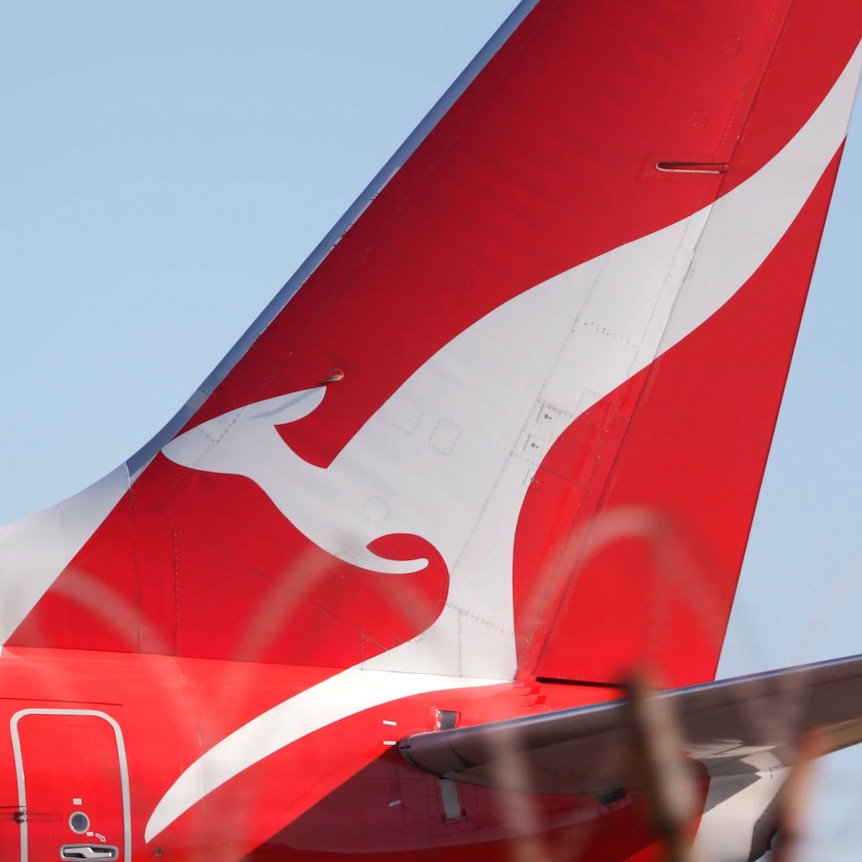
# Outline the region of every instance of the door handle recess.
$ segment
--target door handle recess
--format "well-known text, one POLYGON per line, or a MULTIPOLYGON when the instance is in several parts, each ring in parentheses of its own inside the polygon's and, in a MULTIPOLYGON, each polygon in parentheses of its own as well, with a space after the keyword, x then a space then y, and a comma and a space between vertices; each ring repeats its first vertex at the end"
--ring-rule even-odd
POLYGON ((119 858, 118 847, 110 845, 74 844, 65 844, 60 849, 60 858, 64 860, 115 860, 119 858))

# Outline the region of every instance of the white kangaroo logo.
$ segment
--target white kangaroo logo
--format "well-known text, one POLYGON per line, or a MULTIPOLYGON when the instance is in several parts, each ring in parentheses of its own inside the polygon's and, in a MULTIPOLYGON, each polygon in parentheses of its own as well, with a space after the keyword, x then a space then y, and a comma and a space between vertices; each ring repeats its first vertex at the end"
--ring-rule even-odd
POLYGON ((687 218, 552 277, 494 309, 435 353, 371 416, 326 469, 315 466, 298 457, 280 437, 274 426, 303 419, 323 401, 325 386, 304 390, 252 404, 210 420, 177 437, 162 450, 169 459, 193 469, 246 476, 256 483, 289 520, 321 549, 368 569, 394 575, 420 571, 428 559, 391 560, 369 551, 368 545, 383 535, 401 533, 421 536, 439 551, 450 573, 450 591, 444 612, 423 635, 375 658, 375 668, 508 679, 516 670, 512 596, 512 559, 515 528, 532 472, 571 421, 698 327, 735 294, 773 250, 807 200, 843 139, 847 104, 853 97, 856 68, 862 56, 859 51, 810 120, 771 162, 725 196, 687 218))
MULTIPOLYGON (((205 471, 246 476, 257 484, 286 518, 318 546, 361 567, 389 574, 401 574, 418 571, 428 564, 426 559, 404 561, 390 560, 373 553, 367 546, 380 535, 381 528, 390 533, 410 531, 410 525, 396 513, 393 517, 380 494, 392 494, 394 463, 388 462, 389 469, 375 470, 373 488, 359 483, 354 447, 347 447, 326 470, 303 461, 287 446, 276 430, 277 426, 300 419, 319 407, 327 388, 322 386, 262 401, 209 420, 177 438, 162 449, 167 457, 182 465, 205 471)), ((409 485, 409 473, 405 471, 400 477, 402 485, 409 485)), ((402 501, 401 511, 409 507, 409 501, 402 501)))

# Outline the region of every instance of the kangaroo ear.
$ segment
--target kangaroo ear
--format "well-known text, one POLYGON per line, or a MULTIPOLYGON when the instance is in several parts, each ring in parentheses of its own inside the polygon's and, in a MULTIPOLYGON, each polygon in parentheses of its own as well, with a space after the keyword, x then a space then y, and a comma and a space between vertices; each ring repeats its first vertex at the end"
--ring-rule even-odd
MULTIPOLYGON (((197 469, 212 469, 206 465, 205 460, 217 447, 222 447, 224 455, 240 456, 240 461, 255 460, 255 445, 271 433, 271 428, 299 420, 313 412, 322 402, 326 387, 317 387, 264 400, 221 415, 202 423, 179 435, 162 448, 162 453, 177 464, 197 469)), ((218 467, 213 472, 246 472, 242 469, 218 467)))
POLYGON ((321 404, 326 393, 326 386, 321 386, 310 389, 303 390, 272 398, 249 405, 243 412, 250 419, 257 420, 268 419, 272 425, 279 425, 291 423, 305 417, 311 413, 321 404))

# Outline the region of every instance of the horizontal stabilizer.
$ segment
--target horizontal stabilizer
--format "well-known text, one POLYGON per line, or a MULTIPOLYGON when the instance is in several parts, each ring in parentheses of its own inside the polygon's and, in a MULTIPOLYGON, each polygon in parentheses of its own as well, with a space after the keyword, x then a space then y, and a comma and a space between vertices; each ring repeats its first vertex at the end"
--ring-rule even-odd
MULTIPOLYGON (((685 753, 702 765, 711 777, 749 774, 791 764, 801 732, 819 730, 818 753, 828 753, 862 741, 862 655, 657 693, 654 698, 665 700, 677 716, 683 732, 685 753)), ((631 701, 619 701, 479 725, 410 735, 398 745, 402 756, 412 765, 446 778, 490 787, 499 786, 514 753, 518 755, 532 791, 547 793, 595 793, 638 784, 632 753, 633 733, 631 701)))

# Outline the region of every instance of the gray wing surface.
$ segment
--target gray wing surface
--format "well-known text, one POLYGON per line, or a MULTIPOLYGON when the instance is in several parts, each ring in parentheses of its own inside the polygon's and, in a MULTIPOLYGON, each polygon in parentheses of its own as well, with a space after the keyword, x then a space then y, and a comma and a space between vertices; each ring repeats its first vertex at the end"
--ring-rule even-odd
MULTIPOLYGON (((862 741, 862 655, 752 675, 702 685, 659 692, 652 696, 674 712, 681 726, 683 751, 702 766, 711 777, 752 773, 791 764, 800 733, 818 731, 818 753, 829 753, 862 741)), ((490 787, 506 786, 505 770, 510 770, 512 754, 516 754, 530 790, 545 793, 598 793, 639 783, 634 763, 632 705, 627 699, 473 726, 414 734, 403 739, 398 748, 407 762, 444 778, 490 787)))

